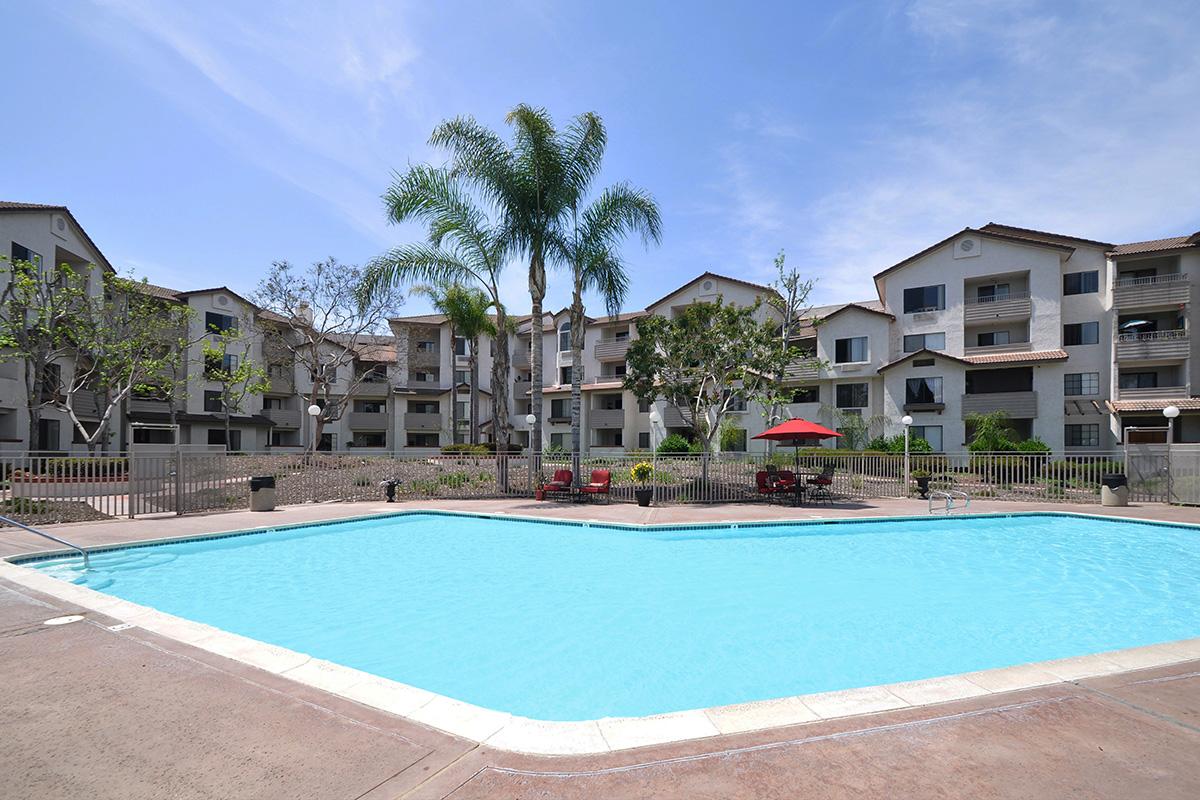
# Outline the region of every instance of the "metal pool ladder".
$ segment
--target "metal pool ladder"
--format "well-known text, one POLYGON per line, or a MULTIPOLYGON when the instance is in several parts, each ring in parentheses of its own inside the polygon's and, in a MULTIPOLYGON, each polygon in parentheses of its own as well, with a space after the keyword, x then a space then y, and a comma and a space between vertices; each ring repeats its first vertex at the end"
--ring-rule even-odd
POLYGON ((85 569, 90 567, 89 554, 87 550, 72 543, 66 540, 40 530, 36 529, 5 516, 0 516, 0 522, 7 523, 31 533, 37 535, 65 546, 79 553, 82 556, 85 569))
POLYGON ((938 509, 948 516, 955 510, 965 510, 969 509, 971 498, 966 492, 958 490, 930 491, 929 498, 929 510, 928 512, 931 516, 934 512, 934 499, 944 500, 945 504, 944 509, 938 509), (963 505, 956 505, 955 500, 961 500, 965 501, 963 505))

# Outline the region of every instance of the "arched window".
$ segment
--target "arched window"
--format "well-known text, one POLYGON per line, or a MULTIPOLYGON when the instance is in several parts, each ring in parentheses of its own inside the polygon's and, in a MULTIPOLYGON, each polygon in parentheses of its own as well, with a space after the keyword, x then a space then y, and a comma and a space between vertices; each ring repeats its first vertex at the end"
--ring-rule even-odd
POLYGON ((567 352, 571 350, 571 322, 568 320, 563 322, 559 329, 559 348, 560 352, 567 352))

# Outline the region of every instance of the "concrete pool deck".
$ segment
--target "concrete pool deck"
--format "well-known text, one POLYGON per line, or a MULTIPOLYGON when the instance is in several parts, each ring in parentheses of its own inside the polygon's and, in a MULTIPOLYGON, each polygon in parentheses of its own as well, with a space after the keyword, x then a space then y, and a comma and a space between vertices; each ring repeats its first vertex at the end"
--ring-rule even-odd
MULTIPOLYGON (((209 760, 194 796, 437 797, 514 796, 700 796, 721 785, 720 797, 767 796, 786 787, 809 786, 806 796, 849 796, 947 793, 977 796, 1190 796, 1200 785, 1200 662, 1186 661, 1140 673, 1122 671, 1147 662, 1110 663, 1103 678, 1087 667, 1052 672, 1045 687, 993 694, 935 685, 910 688, 915 698, 942 703, 898 710, 889 690, 872 706, 860 703, 847 710, 860 715, 836 720, 838 698, 831 698, 825 713, 793 714, 791 726, 744 733, 754 722, 715 723, 707 738, 598 755, 542 757, 503 752, 488 744, 477 744, 288 679, 218 655, 137 627, 112 631, 118 620, 93 611, 80 623, 50 628, 40 622, 78 609, 67 600, 48 597, 32 589, 0 581, 0 637, 17 647, 0 647, 1 694, 0 723, 15 734, 0 744, 0 767, 17 778, 18 796, 154 796, 155 775, 173 775, 201 757, 209 760), (166 740, 103 769, 105 745, 114 743, 123 724, 135 728, 147 714, 185 721, 190 735, 208 743, 213 751, 190 755, 166 740), (392 756, 351 771, 355 758, 347 757, 331 772, 350 770, 336 787, 287 761, 310 746, 359 750, 368 753, 390 741, 392 756), (180 678, 171 697, 203 699, 202 684, 220 688, 230 700, 268 686, 272 694, 244 701, 264 704, 264 716, 240 714, 237 735, 226 741, 228 715, 199 701, 187 716, 159 685, 168 677, 180 678), (71 792, 39 790, 37 781, 64 772, 63 754, 36 771, 40 748, 66 745, 90 762, 71 792), (922 741, 939 753, 942 769, 900 769, 905 740, 922 741), (991 748, 1035 764, 1048 758, 1043 775, 977 758, 991 748), (839 754, 864 749, 861 764, 843 763, 840 779, 829 773, 839 754), (275 787, 249 775, 259 768, 288 772, 275 787), (70 723, 84 706, 97 715, 95 726, 70 723), (296 715, 299 702, 306 721, 281 722, 271 714, 296 715), (242 790, 226 782, 201 791, 204 780, 241 780, 242 790), (395 771, 364 790, 363 784, 390 767, 395 771), (157 662, 157 667, 128 668, 138 658, 157 662), (131 694, 139 695, 128 714, 121 701, 131 694), (321 732, 332 725, 340 732, 326 742, 321 732), (246 762, 247 752, 263 756, 262 764, 246 762), (209 775, 225 763, 231 774, 209 775), (160 700, 147 706, 142 695, 160 700), (956 758, 966 772, 956 775, 956 758), (832 761, 812 757, 824 751, 832 761)), ((573 506, 511 500, 408 504, 369 503, 296 507, 268 514, 241 512, 208 516, 75 524, 50 530, 86 546, 281 525, 412 508, 433 508, 610 521, 662 523, 920 514, 926 507, 916 500, 817 510, 752 505, 642 509, 629 505, 573 506)), ((1041 506, 991 501, 972 504, 974 512, 1063 511, 1101 512, 1100 507, 1041 506)), ((1187 522, 1200 517, 1194 509, 1145 507, 1123 509, 1121 516, 1187 522)), ((0 557, 47 549, 29 534, 6 529, 0 536, 0 557)), ((622 746, 636 747, 641 741, 610 731, 622 746)))

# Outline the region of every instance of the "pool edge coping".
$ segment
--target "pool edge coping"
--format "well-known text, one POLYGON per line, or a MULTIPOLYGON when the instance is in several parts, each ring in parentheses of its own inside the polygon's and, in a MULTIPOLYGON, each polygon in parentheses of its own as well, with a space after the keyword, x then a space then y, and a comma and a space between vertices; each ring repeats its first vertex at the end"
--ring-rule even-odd
MULTIPOLYGON (((0 578, 165 637, 444 732, 495 749, 537 756, 598 755, 641 747, 679 743, 873 713, 921 707, 1200 659, 1200 637, 1052 660, 901 682, 637 717, 611 717, 582 721, 537 720, 489 709, 167 613, 53 577, 21 564, 71 554, 68 549, 13 555, 0 560, 0 578)), ((110 544, 88 549, 92 553, 416 514, 512 519, 577 526, 645 530, 746 527, 788 524, 813 525, 878 521, 931 520, 930 516, 908 515, 859 518, 645 524, 584 520, 553 520, 522 515, 407 508, 334 519, 110 544)), ((950 519, 1031 516, 1069 516, 1200 530, 1200 525, 1063 511, 962 513, 950 519)))

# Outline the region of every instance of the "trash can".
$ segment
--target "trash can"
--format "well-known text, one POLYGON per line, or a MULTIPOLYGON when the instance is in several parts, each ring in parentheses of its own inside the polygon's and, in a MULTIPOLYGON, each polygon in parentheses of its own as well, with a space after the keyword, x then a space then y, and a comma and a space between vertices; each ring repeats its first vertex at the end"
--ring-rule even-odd
POLYGON ((1101 494, 1102 506, 1121 507, 1128 505, 1129 492, 1127 475, 1122 474, 1104 474, 1101 479, 1101 494))
POLYGON ((274 476, 258 476, 250 478, 250 511, 274 511, 276 503, 276 485, 274 476))

